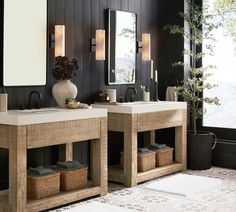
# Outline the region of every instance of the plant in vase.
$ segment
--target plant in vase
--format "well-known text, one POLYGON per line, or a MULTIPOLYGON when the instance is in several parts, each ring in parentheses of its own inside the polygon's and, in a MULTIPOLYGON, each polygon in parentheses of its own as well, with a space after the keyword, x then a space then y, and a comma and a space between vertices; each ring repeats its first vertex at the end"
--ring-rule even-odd
POLYGON ((78 69, 78 63, 76 59, 71 60, 67 57, 63 56, 59 56, 55 58, 55 68, 54 68, 52 73, 53 77, 57 80, 57 83, 53 86, 52 91, 53 96, 57 103, 59 107, 65 107, 67 97, 68 98, 75 98, 77 95, 77 87, 69 80, 76 76, 76 72, 78 69))
POLYGON ((201 60, 204 56, 208 55, 209 56, 213 54, 213 45, 215 41, 212 32, 222 25, 218 22, 214 21, 215 16, 206 12, 208 7, 206 1, 203 5, 204 9, 196 4, 191 0, 187 0, 188 8, 187 12, 180 12, 179 15, 187 24, 190 30, 187 30, 183 27, 176 25, 168 25, 164 28, 169 30, 171 34, 177 34, 191 42, 191 49, 185 49, 182 54, 190 59, 189 63, 179 62, 172 65, 177 66, 182 66, 189 75, 176 89, 178 95, 183 97, 189 103, 190 109, 191 129, 188 133, 188 155, 188 169, 207 169, 211 167, 211 151, 213 136, 213 134, 209 132, 202 132, 197 129, 197 120, 202 118, 204 112, 206 112, 203 107, 203 103, 214 105, 219 105, 219 99, 216 97, 206 97, 203 93, 204 90, 211 89, 217 86, 217 85, 209 83, 208 78, 213 74, 210 72, 216 68, 212 65, 207 66, 203 66, 201 60), (207 52, 197 51, 200 48, 208 50, 207 52), (203 48, 203 40, 207 47, 203 48))

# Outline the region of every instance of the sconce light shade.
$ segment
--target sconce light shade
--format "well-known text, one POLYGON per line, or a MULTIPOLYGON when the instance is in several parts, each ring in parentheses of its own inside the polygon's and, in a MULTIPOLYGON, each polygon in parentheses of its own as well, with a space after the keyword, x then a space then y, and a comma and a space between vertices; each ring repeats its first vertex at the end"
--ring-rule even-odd
POLYGON ((65 26, 63 25, 55 25, 55 57, 60 56, 65 56, 65 26))
POLYGON ((105 60, 105 30, 96 30, 96 52, 95 54, 96 60, 105 60))
POLYGON ((147 34, 142 34, 142 60, 146 61, 150 61, 151 59, 151 34, 149 34, 145 33, 147 34))

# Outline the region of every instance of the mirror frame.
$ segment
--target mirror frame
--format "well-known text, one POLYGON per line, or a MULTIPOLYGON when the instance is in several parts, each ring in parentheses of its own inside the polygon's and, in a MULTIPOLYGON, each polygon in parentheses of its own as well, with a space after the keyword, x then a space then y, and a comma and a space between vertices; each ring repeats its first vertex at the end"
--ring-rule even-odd
POLYGON ((135 84, 137 80, 137 13, 129 11, 113 9, 108 9, 108 28, 107 33, 108 41, 107 50, 108 54, 107 65, 108 70, 107 77, 107 84, 110 85, 126 85, 135 84), (110 82, 110 49, 110 29, 111 31, 110 24, 110 15, 111 11, 118 11, 122 12, 131 13, 135 15, 135 68, 134 72, 135 74, 134 81, 132 82, 126 82, 120 83, 114 82, 110 82))

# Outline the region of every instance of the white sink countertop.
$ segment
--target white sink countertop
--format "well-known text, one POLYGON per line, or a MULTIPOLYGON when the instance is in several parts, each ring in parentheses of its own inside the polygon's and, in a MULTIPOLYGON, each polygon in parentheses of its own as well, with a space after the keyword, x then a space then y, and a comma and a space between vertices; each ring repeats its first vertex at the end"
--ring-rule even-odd
POLYGON ((111 113, 115 113, 134 114, 143 113, 154 112, 181 109, 187 109, 187 103, 185 102, 162 101, 155 102, 155 101, 146 102, 140 101, 136 101, 138 102, 134 102, 114 103, 100 103, 92 104, 92 107, 95 108, 105 108, 111 113))
POLYGON ((94 118, 107 117, 107 109, 98 108, 98 109, 91 108, 89 109, 76 109, 56 108, 58 107, 52 108, 53 107, 49 108, 36 109, 28 110, 9 110, 6 112, 0 112, 0 124, 11 125, 27 125, 44 123, 57 122, 75 120, 94 118))

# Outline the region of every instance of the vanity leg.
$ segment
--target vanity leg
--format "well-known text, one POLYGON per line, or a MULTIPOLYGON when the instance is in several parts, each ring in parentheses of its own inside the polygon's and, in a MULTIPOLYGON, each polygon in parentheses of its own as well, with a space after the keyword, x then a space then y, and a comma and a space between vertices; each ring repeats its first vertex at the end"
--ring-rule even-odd
POLYGON ((186 170, 187 166, 187 139, 186 135, 187 125, 187 118, 186 120, 187 114, 185 110, 182 110, 182 126, 176 127, 175 130, 175 161, 183 164, 183 169, 186 170))
POLYGON ((101 196, 107 194, 108 192, 108 173, 107 154, 107 118, 101 118, 100 121, 101 130, 100 131, 100 139, 96 139, 91 141, 91 161, 92 159, 91 168, 92 169, 91 173, 94 185, 96 186, 100 186, 101 188, 101 196))
POLYGON ((155 130, 151 130, 153 131, 144 132, 144 146, 149 146, 150 144, 154 144, 155 142, 155 130))
POLYGON ((9 126, 9 211, 12 212, 26 212, 27 196, 27 157, 26 134, 26 127, 24 126, 9 126))
POLYGON ((69 144, 64 144, 59 146, 59 161, 72 161, 73 159, 73 143, 67 143, 69 144))
POLYGON ((131 116, 127 116, 127 120, 125 120, 126 126, 125 125, 124 138, 124 185, 129 186, 127 187, 132 187, 137 185, 137 115, 129 115, 131 116))

